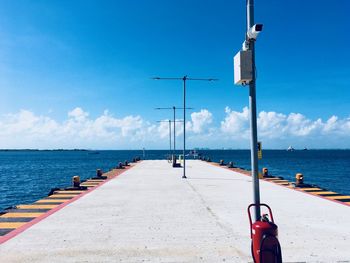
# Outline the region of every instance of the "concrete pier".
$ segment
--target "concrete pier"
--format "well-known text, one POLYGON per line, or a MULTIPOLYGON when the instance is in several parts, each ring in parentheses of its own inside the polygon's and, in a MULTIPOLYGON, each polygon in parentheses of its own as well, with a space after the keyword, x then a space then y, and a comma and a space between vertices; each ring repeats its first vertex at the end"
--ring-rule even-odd
MULTIPOLYGON (((187 179, 181 179, 182 172, 181 168, 174 168, 166 161, 143 161, 119 176, 107 182, 0 245, 0 262, 9 262, 211 262, 251 262, 249 224, 246 210, 252 199, 251 177, 201 161, 188 161, 187 179)), ((261 200, 272 207, 276 223, 279 227, 279 237, 282 248, 284 262, 350 262, 350 207, 265 181, 261 181, 261 200)))

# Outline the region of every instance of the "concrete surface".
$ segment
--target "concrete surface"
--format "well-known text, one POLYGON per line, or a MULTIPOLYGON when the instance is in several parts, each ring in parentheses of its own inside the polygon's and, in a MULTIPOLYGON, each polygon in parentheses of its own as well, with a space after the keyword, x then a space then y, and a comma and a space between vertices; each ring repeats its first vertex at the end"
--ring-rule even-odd
MULTIPOLYGON (((187 179, 181 179, 182 168, 173 168, 165 161, 145 161, 38 223, 0 246, 0 262, 182 262, 251 262, 249 225, 246 209, 251 200, 251 178, 201 161, 188 161, 187 179)), ((279 230, 284 262, 350 262, 350 208, 336 203, 266 182, 261 182, 262 201, 271 205, 279 230)))

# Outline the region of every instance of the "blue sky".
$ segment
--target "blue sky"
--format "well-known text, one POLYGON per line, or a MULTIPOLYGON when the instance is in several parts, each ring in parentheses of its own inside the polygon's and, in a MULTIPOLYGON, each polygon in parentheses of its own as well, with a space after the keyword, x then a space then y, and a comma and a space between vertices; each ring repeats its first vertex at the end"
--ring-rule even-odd
MULTIPOLYGON (((0 133, 0 148, 19 148, 23 145, 30 148, 71 147, 113 148, 166 147, 166 136, 150 139, 148 134, 158 130, 162 135, 164 127, 153 127, 157 120, 171 117, 170 112, 157 112, 152 108, 182 105, 182 87, 180 82, 152 81, 151 76, 177 77, 186 74, 193 77, 216 77, 220 79, 217 83, 193 82, 188 84, 188 105, 193 107, 197 125, 189 112, 189 129, 194 128, 191 146, 228 147, 249 148, 248 140, 241 141, 239 135, 246 132, 244 109, 248 102, 248 89, 233 85, 233 68, 232 57, 241 47, 245 32, 245 1, 196 1, 154 1, 1 1, 0 2, 0 123, 7 132, 0 133), (87 128, 86 123, 75 128, 82 129, 74 146, 63 143, 73 133, 60 134, 61 141, 50 140, 54 129, 69 130, 66 125, 79 113, 89 124, 106 115, 110 118, 105 130, 111 137, 101 138, 95 128, 87 128), (122 134, 120 125, 128 117, 131 133, 122 134), (240 124, 230 119, 232 113, 243 118, 242 130, 235 130, 240 124), (226 139, 214 138, 226 129, 226 139), (89 129, 88 142, 83 134, 89 129), (132 122, 139 117, 142 124, 132 122), (47 132, 39 132, 50 124, 47 132), (195 115, 203 109, 209 112, 195 115), (138 139, 130 140, 135 135, 138 139)), ((265 127, 260 134, 270 148, 284 148, 288 144, 316 147, 321 144, 329 148, 350 147, 348 132, 350 114, 349 110, 350 52, 347 47, 349 40, 348 28, 349 22, 346 11, 350 10, 350 2, 345 0, 330 1, 322 0, 301 1, 297 0, 271 1, 256 0, 256 22, 264 23, 264 29, 257 42, 257 60, 258 80, 257 85, 258 111, 270 113, 269 117, 283 115, 275 126, 265 127), (297 132, 291 132, 293 123, 288 118, 293 113, 302 115, 305 120, 297 132), (263 135, 267 129, 286 129, 285 133, 272 136, 263 135), (335 124, 331 127, 325 125, 332 116, 336 116, 335 124)))

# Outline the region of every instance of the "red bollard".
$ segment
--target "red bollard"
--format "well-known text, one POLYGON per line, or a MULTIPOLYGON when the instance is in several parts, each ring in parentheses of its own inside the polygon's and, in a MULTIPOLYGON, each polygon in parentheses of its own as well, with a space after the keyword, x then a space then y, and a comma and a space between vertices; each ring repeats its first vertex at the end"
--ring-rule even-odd
POLYGON ((281 248, 278 239, 278 228, 274 221, 271 209, 268 205, 264 204, 252 204, 248 206, 248 212, 250 224, 251 236, 252 241, 251 250, 254 263, 282 263, 282 257, 281 248), (269 209, 269 218, 267 214, 263 214, 260 219, 253 224, 252 221, 250 209, 256 206, 263 206, 269 209), (271 222, 269 219, 270 216, 271 222))

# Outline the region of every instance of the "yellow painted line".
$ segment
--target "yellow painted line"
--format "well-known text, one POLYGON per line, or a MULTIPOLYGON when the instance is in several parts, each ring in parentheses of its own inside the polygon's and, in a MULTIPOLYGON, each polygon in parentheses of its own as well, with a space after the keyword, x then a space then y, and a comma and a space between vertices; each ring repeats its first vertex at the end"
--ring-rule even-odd
POLYGON ((19 227, 27 223, 25 222, 0 222, 0 229, 3 228, 14 229, 19 227))
POLYGON ((98 179, 89 179, 91 180, 87 180, 87 182, 102 182, 106 180, 98 179))
POLYGON ((62 203, 67 201, 70 199, 41 199, 43 200, 39 200, 34 203, 49 203, 60 202, 62 203))
POLYGON ((19 206, 15 206, 19 209, 51 209, 56 207, 59 205, 17 205, 19 206))
POLYGON ((289 184, 289 181, 287 180, 273 180, 273 182, 277 183, 281 183, 288 182, 289 184))
POLYGON ((97 185, 101 183, 99 182, 93 182, 87 181, 82 183, 81 184, 81 185, 86 184, 92 184, 97 185))
POLYGON ((282 185, 289 185, 289 183, 287 182, 280 182, 282 183, 277 183, 275 184, 282 185))
POLYGON ((5 218, 12 218, 29 217, 37 217, 45 213, 14 213, 10 212, 5 214, 4 214, 0 216, 0 217, 5 218))
POLYGON ((338 193, 327 191, 323 191, 319 192, 310 192, 308 193, 320 195, 325 194, 336 194, 338 193))
POLYGON ((92 187, 94 187, 98 185, 99 184, 81 184, 81 186, 92 187))
POLYGON ((298 189, 306 191, 315 190, 315 191, 318 190, 323 190, 319 188, 296 188, 298 189))
POLYGON ((270 181, 279 180, 283 180, 279 178, 263 178, 266 180, 272 180, 270 181))
POLYGON ((71 195, 67 194, 68 195, 64 194, 54 194, 49 196, 48 197, 48 198, 52 198, 65 197, 75 197, 76 195, 69 194, 71 195))
POLYGON ((340 199, 338 200, 345 199, 350 199, 350 196, 327 196, 327 198, 334 199, 340 199))
POLYGON ((72 191, 66 190, 68 191, 55 191, 54 194, 76 194, 77 195, 84 192, 85 191, 72 191))

